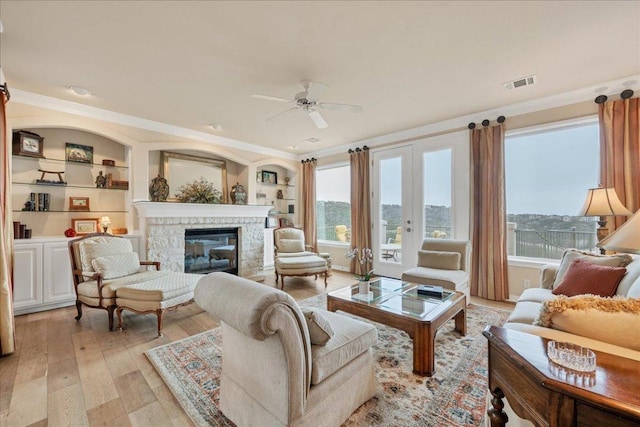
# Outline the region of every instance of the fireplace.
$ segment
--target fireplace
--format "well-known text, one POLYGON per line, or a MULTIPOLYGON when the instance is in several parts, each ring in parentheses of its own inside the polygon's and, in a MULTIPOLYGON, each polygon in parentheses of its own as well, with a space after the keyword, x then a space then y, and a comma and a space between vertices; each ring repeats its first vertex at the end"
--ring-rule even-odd
POLYGON ((238 234, 239 228, 201 228, 199 229, 185 229, 184 244, 185 249, 184 258, 184 272, 204 274, 220 271, 238 275, 238 234))

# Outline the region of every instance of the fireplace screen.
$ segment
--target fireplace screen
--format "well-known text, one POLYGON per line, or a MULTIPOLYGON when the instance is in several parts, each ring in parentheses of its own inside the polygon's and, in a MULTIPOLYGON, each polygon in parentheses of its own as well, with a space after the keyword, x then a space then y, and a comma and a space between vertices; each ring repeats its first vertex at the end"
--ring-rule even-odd
POLYGON ((184 271, 188 273, 197 273, 204 274, 217 271, 222 271, 237 275, 238 271, 238 228, 211 228, 207 229, 185 229, 185 248, 184 271))

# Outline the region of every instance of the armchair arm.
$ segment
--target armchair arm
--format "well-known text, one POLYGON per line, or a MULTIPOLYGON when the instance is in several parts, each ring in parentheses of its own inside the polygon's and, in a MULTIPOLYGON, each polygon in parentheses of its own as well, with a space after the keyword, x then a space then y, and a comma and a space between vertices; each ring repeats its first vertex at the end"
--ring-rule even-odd
POLYGON ((546 289, 552 289, 558 271, 559 265, 548 264, 541 267, 540 276, 540 287, 546 289))
POLYGON ((143 266, 155 266, 156 270, 160 270, 160 262, 154 261, 140 261, 140 265, 143 266))
MULTIPOLYGON (((102 299, 102 287, 104 286, 102 282, 103 276, 101 273, 95 272, 91 272, 79 270, 73 270, 72 273, 73 275, 82 277, 83 278, 87 278, 90 280, 95 280, 98 291, 100 303, 101 305, 102 299)), ((75 284, 76 290, 77 294, 77 285, 81 282, 79 281, 75 284)))

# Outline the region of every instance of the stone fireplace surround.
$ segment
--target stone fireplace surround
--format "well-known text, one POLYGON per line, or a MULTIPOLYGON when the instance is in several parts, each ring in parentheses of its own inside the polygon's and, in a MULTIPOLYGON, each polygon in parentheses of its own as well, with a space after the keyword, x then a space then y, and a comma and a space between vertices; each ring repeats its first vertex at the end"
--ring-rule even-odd
POLYGON ((151 202, 141 201, 133 203, 138 216, 140 230, 143 236, 146 249, 146 259, 160 262, 162 270, 183 272, 185 247, 184 243, 185 229, 198 228, 223 228, 238 227, 238 254, 239 258, 238 275, 255 280, 263 279, 264 235, 265 218, 272 206, 214 204, 198 204, 163 202, 151 202))

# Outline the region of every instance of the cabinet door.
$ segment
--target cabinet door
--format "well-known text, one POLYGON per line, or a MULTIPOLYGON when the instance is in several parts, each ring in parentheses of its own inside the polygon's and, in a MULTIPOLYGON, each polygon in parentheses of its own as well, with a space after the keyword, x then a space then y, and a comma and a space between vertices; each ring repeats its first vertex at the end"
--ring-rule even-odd
POLYGON ((42 244, 22 244, 14 246, 14 269, 13 273, 14 279, 14 287, 13 291, 14 305, 14 309, 18 309, 41 305, 43 301, 42 286, 42 272, 43 248, 42 244))
POLYGON ((264 229, 264 253, 263 268, 274 268, 274 238, 273 229, 264 229))
POLYGON ((46 243, 43 245, 44 255, 43 281, 44 303, 55 303, 69 301, 75 301, 76 297, 72 279, 71 268, 68 245, 65 241, 58 243, 46 243))

